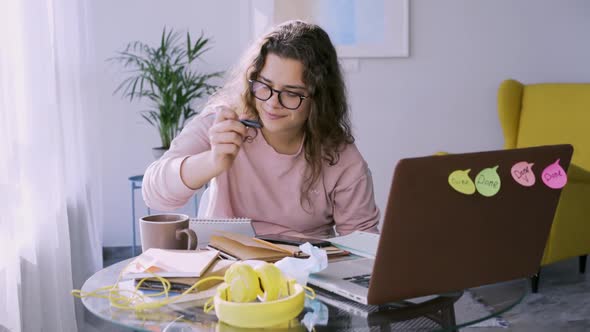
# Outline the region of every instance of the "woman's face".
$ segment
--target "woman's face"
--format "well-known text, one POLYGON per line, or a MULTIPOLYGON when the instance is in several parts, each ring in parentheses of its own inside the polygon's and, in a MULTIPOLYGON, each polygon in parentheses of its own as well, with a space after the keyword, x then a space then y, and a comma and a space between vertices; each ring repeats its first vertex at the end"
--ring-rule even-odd
POLYGON ((272 53, 267 55, 265 63, 257 79, 260 83, 254 82, 255 95, 263 95, 269 92, 269 87, 274 90, 282 91, 281 96, 284 106, 279 101, 278 92, 273 91, 271 98, 265 101, 255 98, 256 108, 265 130, 269 132, 280 132, 282 133, 291 131, 295 134, 300 132, 309 115, 311 101, 309 97, 302 100, 300 105, 294 110, 287 108, 297 104, 302 99, 298 96, 309 96, 307 88, 303 82, 303 65, 300 61, 292 59, 280 57, 272 53))

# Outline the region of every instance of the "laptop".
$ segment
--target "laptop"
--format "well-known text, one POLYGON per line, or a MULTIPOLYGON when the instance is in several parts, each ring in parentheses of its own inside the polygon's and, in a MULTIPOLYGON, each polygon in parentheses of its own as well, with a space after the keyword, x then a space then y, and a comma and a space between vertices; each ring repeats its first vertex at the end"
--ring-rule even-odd
MULTIPOLYGON (((543 170, 556 162, 567 172, 573 151, 572 145, 553 145, 526 148, 401 159, 396 166, 390 190, 375 259, 362 258, 330 262, 324 271, 310 275, 309 284, 363 304, 380 304, 407 299, 462 290, 473 287, 533 276, 538 271, 561 191, 547 186, 541 178, 543 170), (468 195, 457 191, 449 183, 449 175, 457 170, 470 170, 468 176, 474 183, 481 170, 495 167, 500 180, 499 191, 494 195, 483 190, 468 195), (523 186, 512 177, 512 167, 523 161, 534 164, 531 168, 536 180, 532 186, 523 186)), ((487 178, 477 178, 482 182, 493 180, 487 172, 487 178)))

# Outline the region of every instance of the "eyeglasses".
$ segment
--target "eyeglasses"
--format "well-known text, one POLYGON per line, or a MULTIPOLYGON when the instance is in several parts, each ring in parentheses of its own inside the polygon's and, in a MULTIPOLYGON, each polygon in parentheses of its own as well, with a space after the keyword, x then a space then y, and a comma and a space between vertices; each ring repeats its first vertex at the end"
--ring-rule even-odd
POLYGON ((272 88, 267 84, 256 80, 247 80, 250 84, 250 90, 254 97, 262 101, 266 101, 270 99, 276 91, 278 95, 278 99, 280 104, 284 107, 290 110, 295 110, 299 108, 305 98, 306 99, 310 97, 293 92, 289 91, 282 91, 276 90, 272 88))

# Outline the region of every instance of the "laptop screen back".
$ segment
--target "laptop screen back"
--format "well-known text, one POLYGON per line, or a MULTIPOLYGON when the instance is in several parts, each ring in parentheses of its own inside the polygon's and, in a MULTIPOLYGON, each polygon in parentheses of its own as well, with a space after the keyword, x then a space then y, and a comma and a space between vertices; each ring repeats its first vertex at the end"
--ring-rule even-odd
MULTIPOLYGON (((399 161, 396 167, 385 213, 378 250, 368 295, 368 303, 383 303, 407 298, 453 291, 503 281, 532 276, 538 270, 561 191, 547 186, 541 178, 544 169, 559 160, 558 164, 567 172, 573 150, 572 145, 554 145, 538 147, 404 159, 399 161), (497 167, 496 171, 488 170, 488 181, 495 171, 499 177, 500 185, 498 193, 475 190, 474 194, 463 194, 449 185, 449 175, 457 170, 470 170, 467 175, 475 184, 477 175, 481 170, 497 167), (511 174, 513 165, 523 161, 535 164, 531 167, 535 177, 534 185, 526 187, 515 180, 511 174)), ((477 180, 485 182, 485 177, 477 180)))

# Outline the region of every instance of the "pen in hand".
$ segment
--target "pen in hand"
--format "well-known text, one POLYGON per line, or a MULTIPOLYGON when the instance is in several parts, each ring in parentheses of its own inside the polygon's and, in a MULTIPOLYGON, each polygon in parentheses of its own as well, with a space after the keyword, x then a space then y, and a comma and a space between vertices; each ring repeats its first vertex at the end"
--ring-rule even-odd
POLYGON ((244 119, 239 120, 241 123, 248 127, 257 128, 262 128, 262 126, 259 122, 252 120, 244 119))

